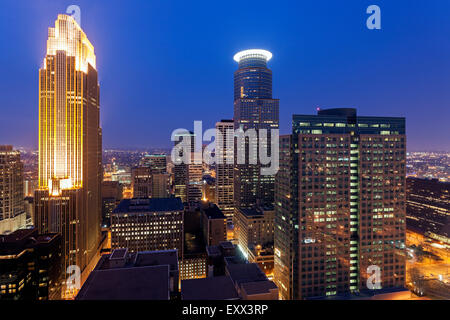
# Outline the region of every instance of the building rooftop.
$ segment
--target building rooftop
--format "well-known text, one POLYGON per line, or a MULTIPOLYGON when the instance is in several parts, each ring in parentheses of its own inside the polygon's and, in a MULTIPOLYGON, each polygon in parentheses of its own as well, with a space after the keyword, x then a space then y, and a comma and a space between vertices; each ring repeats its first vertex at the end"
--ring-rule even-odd
POLYGON ((206 247, 207 256, 221 256, 222 253, 219 247, 220 246, 210 246, 206 247))
POLYGON ((146 251, 135 253, 129 253, 127 249, 116 249, 110 254, 101 256, 100 260, 84 284, 76 298, 78 300, 168 300, 171 293, 171 278, 174 274, 178 274, 178 257, 177 250, 155 251, 146 251))
POLYGON ((239 211, 248 218, 258 217, 262 217, 264 216, 264 212, 269 211, 274 211, 274 207, 270 205, 265 205, 263 206, 251 208, 238 208, 239 211))
POLYGON ((211 277, 200 279, 185 280, 181 281, 181 294, 182 300, 235 300, 239 299, 238 293, 237 293, 232 280, 229 276, 218 276, 216 277, 211 277))
POLYGON ((76 300, 169 300, 170 295, 169 282, 169 265, 160 265, 158 266, 135 267, 127 268, 122 268, 102 270, 93 270, 76 297, 76 300))
POLYGON ((141 199, 135 198, 133 199, 123 199, 119 204, 113 211, 113 213, 124 213, 147 212, 166 212, 183 211, 184 208, 180 198, 143 198, 141 199))
POLYGON ((38 234, 38 231, 35 227, 30 229, 19 229, 7 235, 0 235, 0 254, 15 254, 20 252, 27 248, 33 247, 37 245, 44 244, 48 244, 56 238, 60 236, 58 233, 54 233, 38 234))
POLYGON ((128 253, 127 249, 116 249, 110 254, 101 256, 101 257, 94 270, 107 270, 112 269, 117 267, 109 263, 113 260, 118 260, 125 259, 123 266, 124 268, 139 267, 153 266, 164 265, 169 265, 172 272, 178 270, 178 254, 177 250, 149 251, 143 251, 135 253, 128 253))
POLYGON ((238 210, 244 215, 248 218, 251 217, 263 217, 264 213, 260 209, 256 208, 239 208, 238 210))
POLYGON ((247 49, 249 50, 244 50, 239 52, 234 55, 233 59, 237 62, 239 62, 244 59, 251 58, 260 58, 265 60, 268 61, 272 58, 272 53, 266 50, 260 49, 247 49))
POLYGON ((259 281, 266 281, 268 280, 265 274, 264 274, 256 263, 248 263, 246 264, 229 264, 226 266, 227 272, 235 283, 239 284, 252 282, 259 281))
POLYGON ((167 250, 163 251, 144 251, 136 253, 135 266, 138 267, 145 266, 168 265, 170 266, 170 271, 178 270, 178 254, 177 250, 167 250))
POLYGON ((277 289, 277 287, 273 281, 257 281, 253 282, 243 283, 240 288, 245 291, 247 295, 252 295, 268 293, 272 290, 277 289))
POLYGON ((205 214, 208 218, 209 219, 226 219, 225 215, 222 212, 218 207, 218 206, 214 204, 211 204, 207 207, 203 208, 204 215, 205 214))
POLYGON ((113 251, 109 258, 111 259, 109 260, 118 259, 125 259, 127 255, 128 250, 125 248, 121 248, 123 249, 117 249, 113 250, 113 251))

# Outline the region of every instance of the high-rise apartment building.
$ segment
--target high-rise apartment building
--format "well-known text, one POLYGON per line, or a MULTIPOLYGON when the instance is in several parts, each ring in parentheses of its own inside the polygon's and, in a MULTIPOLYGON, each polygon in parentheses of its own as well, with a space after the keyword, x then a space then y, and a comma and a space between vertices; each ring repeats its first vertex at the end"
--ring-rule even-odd
POLYGON ((296 299, 331 296, 368 290, 367 280, 376 269, 380 271, 380 283, 375 283, 374 287, 388 288, 401 287, 405 285, 405 264, 403 251, 405 243, 405 179, 406 143, 404 118, 356 116, 356 109, 341 109, 318 110, 318 115, 293 115, 293 135, 280 137, 280 169, 276 177, 274 249, 275 269, 275 279, 283 299, 296 299))
POLYGON ((261 128, 267 130, 267 148, 269 155, 271 151, 271 129, 279 129, 279 99, 272 99, 272 71, 267 68, 267 63, 272 57, 271 53, 264 50, 255 49, 242 51, 235 55, 234 60, 240 65, 234 74, 234 130, 241 129, 248 134, 253 128, 257 134, 253 137, 249 136, 248 140, 245 144, 245 151, 240 144, 235 144, 234 153, 235 162, 234 177, 234 201, 236 207, 251 207, 258 203, 262 205, 274 203, 274 175, 261 175, 261 167, 264 167, 258 159, 260 144, 258 140, 261 128), (245 163, 238 163, 237 159, 240 153, 245 154, 245 163))
POLYGON ((83 270, 97 251, 100 237, 101 213, 101 192, 102 170, 101 164, 102 132, 99 123, 99 87, 94 48, 81 28, 71 16, 60 14, 55 22, 55 26, 48 29, 47 50, 39 76, 39 187, 35 194, 35 222, 40 233, 58 232, 62 235, 63 267, 65 271, 69 265, 77 265, 83 270))
POLYGON ((231 223, 234 211, 234 186, 233 182, 234 164, 234 120, 222 120, 216 123, 216 145, 215 153, 216 159, 220 159, 220 161, 216 161, 216 177, 215 202, 227 218, 227 220, 231 223))
POLYGON ((6 146, 0 145, 0 234, 7 234, 26 227, 26 217, 23 186, 23 165, 20 159, 20 152, 13 150, 12 146, 6 146))

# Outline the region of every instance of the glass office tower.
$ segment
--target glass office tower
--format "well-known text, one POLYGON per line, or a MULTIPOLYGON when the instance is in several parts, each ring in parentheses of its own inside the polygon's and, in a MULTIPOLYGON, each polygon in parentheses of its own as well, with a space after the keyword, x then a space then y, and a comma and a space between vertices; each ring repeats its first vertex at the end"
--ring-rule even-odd
MULTIPOLYGON (((240 51, 233 57, 238 64, 238 68, 234 74, 234 129, 241 129, 245 132, 250 129, 255 129, 258 134, 258 129, 268 129, 267 139, 268 152, 271 153, 271 138, 270 129, 279 129, 279 99, 272 99, 272 71, 266 67, 272 56, 270 52, 258 49, 240 51)), ((252 141, 248 141, 245 145, 245 150, 239 150, 236 144, 234 150, 235 163, 234 176, 234 195, 235 207, 252 207, 257 204, 273 204, 274 196, 274 175, 261 175, 261 165, 258 159, 250 159, 251 155, 248 148, 253 148, 256 156, 259 152, 257 138, 252 141), (240 152, 245 152, 245 164, 238 164, 236 160, 240 152)))
POLYGON ((366 281, 371 274, 367 271, 369 266, 377 266, 381 272, 381 288, 403 287, 405 283, 405 263, 404 256, 405 234, 405 173, 406 151, 405 118, 356 116, 356 109, 338 109, 320 110, 317 115, 294 115, 292 135, 282 136, 280 146, 280 169, 276 177, 274 250, 275 254, 275 278, 282 299, 301 299, 315 297, 336 296, 368 290, 366 281))
POLYGON ((71 16, 60 14, 55 22, 55 26, 48 29, 47 51, 42 67, 39 71, 39 187, 35 194, 35 205, 36 225, 40 233, 56 232, 62 234, 63 267, 65 271, 69 265, 77 265, 83 270, 97 251, 100 237, 101 213, 101 192, 102 170, 101 164, 102 134, 99 122, 99 88, 94 48, 81 28, 71 16))

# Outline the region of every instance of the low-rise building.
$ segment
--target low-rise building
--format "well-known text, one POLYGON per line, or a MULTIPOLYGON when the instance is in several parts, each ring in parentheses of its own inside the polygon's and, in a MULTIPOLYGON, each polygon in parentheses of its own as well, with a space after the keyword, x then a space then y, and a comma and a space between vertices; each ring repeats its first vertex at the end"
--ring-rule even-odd
POLYGON ((8 235, 0 235, 0 300, 38 300, 61 299, 62 262, 61 252, 61 237, 58 233, 38 234, 38 229, 20 229, 8 235))
POLYGON ((77 295, 76 300, 166 300, 178 298, 179 292, 179 280, 178 257, 177 250, 155 251, 147 251, 134 253, 130 253, 127 249, 116 249, 111 254, 103 255, 77 295))
POLYGON ((145 199, 123 199, 111 215, 111 249, 126 248, 131 252, 146 251, 166 250, 177 249, 181 258, 183 250, 183 222, 184 208, 179 198, 149 198, 145 199))

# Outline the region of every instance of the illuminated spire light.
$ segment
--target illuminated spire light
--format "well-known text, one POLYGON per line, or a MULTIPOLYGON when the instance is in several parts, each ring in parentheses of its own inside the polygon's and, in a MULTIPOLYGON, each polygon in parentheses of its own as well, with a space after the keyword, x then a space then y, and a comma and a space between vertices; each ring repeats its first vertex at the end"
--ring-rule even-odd
POLYGON ((266 50, 260 49, 251 49, 247 50, 241 51, 235 54, 233 59, 237 62, 239 62, 243 59, 248 58, 262 58, 268 61, 272 58, 272 53, 266 50))

